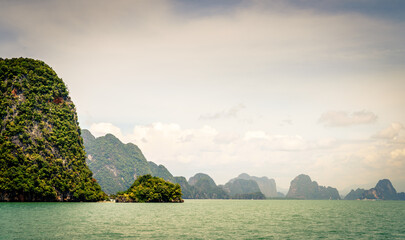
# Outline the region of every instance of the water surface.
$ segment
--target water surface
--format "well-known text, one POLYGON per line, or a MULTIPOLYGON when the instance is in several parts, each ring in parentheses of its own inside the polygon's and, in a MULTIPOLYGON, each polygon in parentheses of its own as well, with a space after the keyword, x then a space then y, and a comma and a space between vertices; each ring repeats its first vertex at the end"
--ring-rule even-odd
POLYGON ((304 201, 294 200, 186 200, 181 204, 157 203, 0 203, 0 239, 142 239, 268 239, 405 239, 405 201, 316 201, 308 200, 304 201))

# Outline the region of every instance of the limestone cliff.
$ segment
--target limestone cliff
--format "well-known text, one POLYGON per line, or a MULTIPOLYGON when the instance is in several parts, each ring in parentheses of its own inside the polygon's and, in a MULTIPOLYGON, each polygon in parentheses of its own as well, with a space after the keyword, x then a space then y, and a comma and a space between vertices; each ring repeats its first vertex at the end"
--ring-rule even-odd
POLYGON ((395 189, 389 179, 383 179, 381 180, 379 180, 379 181, 375 187, 365 191, 362 195, 360 199, 370 199, 389 200, 399 200, 399 197, 395 189))
POLYGON ((340 199, 339 193, 336 188, 320 186, 318 184, 316 181, 312 181, 308 175, 301 174, 291 181, 290 188, 285 198, 304 199, 340 199))
POLYGON ((266 177, 261 177, 251 176, 245 173, 241 173, 237 178, 238 179, 252 180, 256 182, 257 183, 259 187, 261 192, 267 197, 270 198, 279 197, 277 190, 276 183, 274 179, 270 179, 266 177))
POLYGON ((0 201, 92 201, 103 200, 105 196, 86 164, 83 141, 80 135, 81 131, 78 122, 75 107, 69 96, 68 91, 64 83, 50 67, 41 61, 23 58, 16 59, 0 59, 0 107, 1 122, 0 145, 0 201))

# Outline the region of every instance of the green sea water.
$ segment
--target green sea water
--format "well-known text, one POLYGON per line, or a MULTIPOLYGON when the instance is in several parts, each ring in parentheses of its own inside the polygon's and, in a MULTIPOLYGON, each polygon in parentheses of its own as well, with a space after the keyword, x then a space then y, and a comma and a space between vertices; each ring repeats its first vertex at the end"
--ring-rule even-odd
POLYGON ((186 200, 181 204, 157 203, 0 203, 0 239, 405 239, 405 201, 362 201, 260 200, 186 200))

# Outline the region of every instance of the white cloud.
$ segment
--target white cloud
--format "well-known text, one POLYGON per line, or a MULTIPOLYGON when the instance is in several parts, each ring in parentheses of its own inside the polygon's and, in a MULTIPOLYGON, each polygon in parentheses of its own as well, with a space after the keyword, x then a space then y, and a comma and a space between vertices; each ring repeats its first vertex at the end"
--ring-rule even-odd
POLYGON ((274 177, 269 174, 265 174, 268 165, 283 164, 289 159, 288 152, 303 151, 317 147, 300 136, 296 135, 291 136, 287 135, 272 135, 262 131, 247 131, 243 134, 238 134, 231 132, 221 132, 210 126, 204 126, 197 128, 183 129, 177 124, 156 123, 148 125, 138 125, 134 127, 132 132, 127 134, 121 134, 121 130, 112 124, 106 123, 93 124, 90 130, 93 134, 98 136, 108 133, 113 133, 125 143, 131 142, 138 145, 148 160, 163 164, 175 174, 182 175, 186 175, 194 174, 198 172, 205 171, 213 173, 213 177, 219 177, 215 175, 218 171, 230 170, 225 175, 221 176, 220 181, 227 178, 230 179, 241 172, 250 171, 256 167, 262 171, 262 175, 274 177))
POLYGON ((244 139, 248 141, 254 139, 263 139, 268 140, 270 137, 263 131, 249 131, 245 133, 244 139))
POLYGON ((396 149, 394 150, 390 153, 391 157, 389 161, 388 160, 388 164, 394 167, 400 169, 404 169, 405 171, 405 148, 401 148, 403 149, 396 149))
POLYGON ((343 111, 330 111, 322 114, 319 120, 319 122, 324 124, 325 126, 332 127, 342 127, 346 126, 357 125, 370 124, 376 122, 377 118, 378 118, 377 115, 371 112, 366 111, 362 110, 364 111, 359 111, 351 113, 343 111))
POLYGON ((396 123, 392 123, 391 125, 384 129, 380 131, 372 137, 375 137, 373 138, 389 139, 394 140, 398 140, 398 137, 402 137, 402 133, 404 133, 405 132, 405 128, 404 127, 401 123, 395 122, 396 123))
POLYGON ((405 148, 401 149, 395 149, 395 150, 391 152, 391 157, 394 159, 401 158, 405 158, 405 148))
POLYGON ((244 140, 248 142, 255 143, 257 144, 259 141, 264 149, 270 150, 287 151, 295 151, 306 150, 314 146, 309 141, 298 135, 292 135, 294 136, 286 135, 272 135, 268 134, 263 131, 247 131, 244 136, 244 140))
POLYGON ((110 133, 121 139, 123 138, 123 135, 119 127, 112 125, 114 124, 109 123, 101 122, 103 123, 98 123, 92 124, 89 130, 95 137, 98 137, 106 135, 108 133, 110 133))

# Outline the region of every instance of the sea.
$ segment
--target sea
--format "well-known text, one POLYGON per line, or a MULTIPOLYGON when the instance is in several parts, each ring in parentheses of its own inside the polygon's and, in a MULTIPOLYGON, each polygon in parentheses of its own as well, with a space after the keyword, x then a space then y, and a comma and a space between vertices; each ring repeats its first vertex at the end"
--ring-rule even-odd
POLYGON ((182 203, 75 203, 0 203, 0 239, 130 239, 405 239, 405 201, 363 201, 311 200, 186 200, 182 203))

